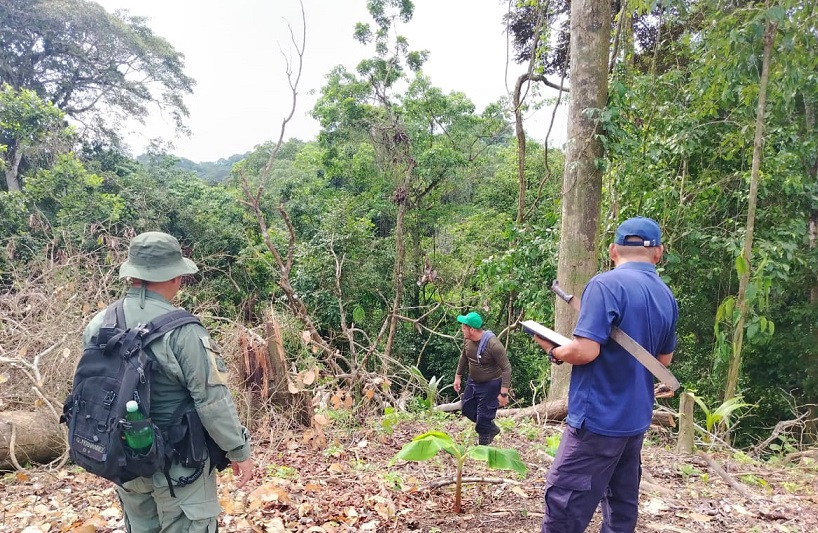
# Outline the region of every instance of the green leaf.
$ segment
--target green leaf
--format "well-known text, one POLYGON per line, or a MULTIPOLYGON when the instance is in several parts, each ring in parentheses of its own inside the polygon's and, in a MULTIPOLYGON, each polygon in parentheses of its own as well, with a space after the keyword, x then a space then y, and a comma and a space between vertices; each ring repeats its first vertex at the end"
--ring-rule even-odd
POLYGON ((759 330, 759 325, 756 323, 751 323, 747 328, 747 335, 748 339, 752 339, 758 334, 759 330))
POLYGON ((735 297, 729 296, 722 301, 717 310, 716 321, 718 322, 724 320, 731 320, 735 304, 735 297))
POLYGON ((749 270, 749 264, 743 256, 744 255, 740 255, 736 257, 735 264, 735 268, 737 272, 739 277, 746 275, 749 270))
POLYGON ((353 310, 353 315, 352 313, 353 320, 356 324, 360 324, 365 320, 366 314, 364 308, 360 305, 356 305, 353 310))
POLYGON ((466 455, 471 458, 486 462, 490 468, 504 470, 512 470, 524 476, 527 471, 527 466, 521 461, 518 450, 497 448, 488 446, 477 446, 469 449, 466 455))
POLYGON ((699 406, 708 418, 710 415, 710 411, 706 404, 704 402, 699 396, 692 394, 691 395, 694 400, 699 406))
POLYGON ((521 460, 517 450, 509 449, 502 449, 489 447, 488 460, 487 464, 492 469, 511 470, 521 475, 525 475, 527 471, 527 467, 521 460))
POLYGON ((771 21, 779 23, 785 20, 787 16, 784 8, 780 6, 775 6, 767 10, 767 15, 771 21))
POLYGON ((757 284, 750 282, 746 285, 745 298, 746 302, 753 302, 755 299, 758 292, 757 284))
POLYGON ((455 455, 458 450, 456 445, 450 436, 442 432, 436 431, 432 431, 417 436, 410 442, 403 446, 395 457, 409 461, 420 461, 427 460, 435 456, 440 450, 444 450, 453 455, 455 455))

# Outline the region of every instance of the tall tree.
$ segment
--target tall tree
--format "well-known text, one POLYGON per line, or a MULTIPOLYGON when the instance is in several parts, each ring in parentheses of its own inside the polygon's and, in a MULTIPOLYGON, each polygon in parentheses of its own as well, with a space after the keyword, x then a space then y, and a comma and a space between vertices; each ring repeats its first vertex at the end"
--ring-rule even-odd
POLYGON ((724 401, 731 400, 735 396, 742 357, 742 345, 744 337, 744 326, 747 318, 749 304, 747 294, 748 285, 750 281, 753 240, 760 174, 767 93, 772 51, 777 29, 777 23, 771 20, 767 20, 763 36, 764 44, 758 94, 758 99, 753 148, 752 165, 743 251, 739 260, 741 264, 737 300, 737 305, 739 313, 738 321, 734 331, 731 356, 725 388, 724 401))
POLYGON ((50 149, 52 153, 61 140, 67 140, 69 136, 64 125, 63 113, 51 104, 43 101, 32 91, 24 89, 19 91, 6 84, 0 86, 0 144, 6 189, 11 192, 21 190, 18 174, 23 156, 30 156, 39 151, 50 149))
MULTIPOLYGON (((610 4, 607 0, 575 0, 571 3, 570 56, 571 81, 565 165, 563 177, 560 246, 557 277, 567 291, 578 294, 597 269, 597 248, 601 201, 603 148, 599 135, 598 111, 606 106, 608 83, 608 57, 610 46, 611 19, 610 4)), ((570 374, 569 364, 553 371, 549 395, 552 399, 566 396, 570 374)), ((558 331, 571 332, 576 322, 576 317, 568 306, 558 306, 555 311, 555 326, 558 331)))
POLYGON ((118 121, 126 117, 141 120, 148 114, 150 104, 155 104, 170 114, 179 129, 183 129, 183 119, 189 114, 182 97, 192 92, 194 81, 183 73, 184 57, 163 38, 154 34, 143 17, 132 17, 125 12, 109 13, 97 3, 85 0, 1 0, 0 5, 0 83, 7 83, 17 90, 29 89, 93 132, 113 137, 118 121))

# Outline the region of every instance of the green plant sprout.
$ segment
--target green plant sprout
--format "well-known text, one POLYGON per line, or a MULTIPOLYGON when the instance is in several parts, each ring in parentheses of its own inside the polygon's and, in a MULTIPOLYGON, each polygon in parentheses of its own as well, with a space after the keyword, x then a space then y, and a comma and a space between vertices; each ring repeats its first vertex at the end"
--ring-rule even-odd
POLYGON ((557 433, 546 437, 546 452, 550 457, 555 457, 561 440, 561 434, 557 433))
POLYGON ((391 407, 386 407, 384 410, 384 415, 381 422, 381 427, 384 433, 388 435, 392 434, 394 430, 394 426, 398 423, 398 415, 395 409, 391 407))
POLYGON ((281 478, 286 479, 297 479, 299 475, 298 471, 291 467, 278 465, 274 463, 270 463, 265 466, 265 472, 267 477, 281 478))
POLYGON ((699 406, 705 414, 705 424, 707 433, 714 435, 719 428, 723 428, 724 431, 728 431, 731 426, 733 413, 739 409, 747 407, 752 407, 755 405, 743 402, 741 397, 737 396, 729 399, 720 404, 715 410, 711 411, 700 397, 694 394, 691 394, 694 400, 699 406))
POLYGON ((740 480, 749 485, 754 485, 762 487, 766 487, 770 484, 766 480, 754 474, 744 474, 739 477, 740 480))
POLYGON ((701 472, 692 465, 688 464, 683 464, 678 466, 678 469, 680 473, 686 480, 693 476, 700 476, 701 472))
POLYGON ((453 386, 451 383, 441 388, 440 388, 443 378, 438 378, 435 376, 427 380, 417 367, 411 367, 410 370, 415 379, 424 387, 426 396, 425 403, 429 413, 433 412, 440 393, 448 387, 453 386))
POLYGON ((397 490, 401 490, 403 486, 403 479, 400 473, 394 472, 386 472, 381 474, 384 481, 391 489, 397 490))
POLYGON ((403 447, 394 458, 410 461, 421 461, 431 459, 441 450, 449 454, 455 459, 457 468, 455 491, 454 513, 461 513, 462 475, 464 462, 469 458, 486 462, 489 468, 514 471, 521 475, 525 475, 527 468, 520 458, 516 450, 498 448, 487 446, 475 446, 458 444, 453 438, 444 432, 436 431, 430 431, 417 436, 403 447))

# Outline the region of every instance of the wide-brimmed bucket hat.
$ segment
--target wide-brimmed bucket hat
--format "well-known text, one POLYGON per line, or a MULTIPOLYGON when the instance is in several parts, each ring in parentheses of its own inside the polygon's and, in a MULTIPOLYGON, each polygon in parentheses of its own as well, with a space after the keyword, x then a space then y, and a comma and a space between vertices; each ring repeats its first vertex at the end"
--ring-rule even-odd
POLYGON ((193 274, 198 272, 198 268, 192 260, 183 257, 180 244, 176 238, 163 232, 146 232, 136 236, 131 242, 128 252, 128 260, 119 267, 119 278, 132 278, 152 282, 161 282, 170 280, 181 275, 193 274))

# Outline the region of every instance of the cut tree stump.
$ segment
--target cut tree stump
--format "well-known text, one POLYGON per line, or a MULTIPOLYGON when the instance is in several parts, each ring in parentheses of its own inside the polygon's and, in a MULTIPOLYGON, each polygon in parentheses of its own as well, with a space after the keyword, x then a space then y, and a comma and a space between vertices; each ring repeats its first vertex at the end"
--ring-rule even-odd
POLYGON ((12 471, 16 469, 10 453, 10 449, 13 443, 14 455, 18 464, 23 467, 30 463, 48 463, 58 458, 65 452, 66 446, 63 430, 55 420, 53 415, 49 412, 4 411, 0 413, 0 471, 12 471))
POLYGON ((693 453, 694 445, 694 402, 693 395, 688 392, 683 392, 680 397, 679 418, 680 420, 676 452, 681 455, 688 455, 693 453))

